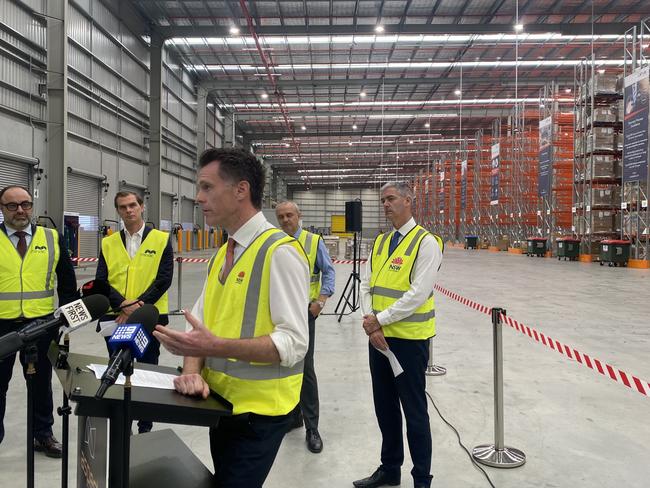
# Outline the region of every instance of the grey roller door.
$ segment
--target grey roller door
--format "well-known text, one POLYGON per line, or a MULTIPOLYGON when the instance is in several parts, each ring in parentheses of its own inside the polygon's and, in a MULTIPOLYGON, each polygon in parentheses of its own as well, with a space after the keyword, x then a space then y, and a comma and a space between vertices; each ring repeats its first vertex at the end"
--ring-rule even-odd
POLYGON ((161 194, 161 225, 160 223, 161 230, 169 231, 173 222, 173 195, 161 194))
MULTIPOLYGON (((30 175, 29 170, 29 165, 21 163, 11 162, 0 159, 0 189, 10 185, 20 185, 28 188, 30 175)), ((0 224, 4 219, 2 213, 0 213, 0 224)))
POLYGON ((94 257, 98 256, 98 250, 99 232, 98 234, 100 207, 100 187, 99 180, 89 177, 72 173, 68 173, 66 203, 66 211, 79 214, 79 257, 94 257))
POLYGON ((181 217, 181 221, 184 230, 189 230, 193 229, 194 219, 194 201, 190 199, 182 199, 181 217))

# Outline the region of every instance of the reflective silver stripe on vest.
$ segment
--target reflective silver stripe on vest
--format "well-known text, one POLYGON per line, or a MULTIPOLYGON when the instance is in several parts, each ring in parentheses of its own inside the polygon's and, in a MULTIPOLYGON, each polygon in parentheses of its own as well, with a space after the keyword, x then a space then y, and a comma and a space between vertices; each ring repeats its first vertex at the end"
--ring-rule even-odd
POLYGON ((305 234, 305 244, 304 248, 305 252, 309 255, 311 251, 311 248, 313 235, 303 230, 305 234))
POLYGON ((21 300, 40 299, 49 298, 54 296, 54 289, 40 291, 16 292, 4 292, 0 293, 0 301, 17 300, 21 300))
POLYGON ((318 283, 320 280, 320 274, 316 274, 318 275, 311 275, 310 280, 311 283, 318 283))
POLYGON ((232 361, 225 358, 219 358, 211 357, 206 359, 206 366, 213 371, 221 372, 235 378, 246 380, 271 380, 285 378, 303 373, 304 360, 289 368, 277 364, 259 365, 254 365, 244 361, 232 361))
POLYGON ((55 253, 53 232, 48 229, 44 229, 48 251, 48 265, 46 278, 45 285, 45 290, 53 290, 53 287, 50 286, 50 284, 54 267, 55 253))
POLYGON ((423 229, 419 229, 414 237, 411 242, 405 253, 405 256, 410 256, 412 253, 416 245, 419 241, 419 239, 422 235, 423 234, 427 232, 423 229))
MULTIPOLYGON (((402 297, 406 292, 406 291, 377 286, 373 286, 370 290, 371 295, 381 296, 383 297, 394 298, 398 299, 402 297)), ((434 293, 432 291, 427 298, 428 299, 432 297, 434 293)))
POLYGON ((249 285, 247 291, 241 330, 240 338, 253 338, 255 330, 259 303, 259 298, 262 281, 262 276, 264 264, 269 248, 278 241, 287 236, 284 232, 277 232, 267 238, 258 251, 252 269, 252 273, 249 279, 249 285))
MULTIPOLYGON (((401 319, 396 323, 407 322, 415 322, 417 323, 426 322, 435 317, 435 310, 429 312, 419 313, 415 313, 410 316, 401 319)), ((376 315, 381 312, 377 310, 372 311, 376 315)), ((393 324, 387 324, 390 325, 395 325, 393 324)))
POLYGON ((387 233, 383 235, 381 240, 377 251, 377 255, 381 255, 386 241, 387 240, 390 233, 387 233))
POLYGON ((208 273, 207 271, 208 276, 210 275, 212 267, 216 258, 216 254, 212 256, 213 257, 209 260, 208 267, 208 273))

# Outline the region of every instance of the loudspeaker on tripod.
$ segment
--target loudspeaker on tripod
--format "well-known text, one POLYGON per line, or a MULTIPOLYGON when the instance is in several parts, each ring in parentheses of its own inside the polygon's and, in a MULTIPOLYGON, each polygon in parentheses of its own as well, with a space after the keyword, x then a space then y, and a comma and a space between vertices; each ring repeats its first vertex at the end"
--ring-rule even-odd
POLYGON ((345 222, 346 232, 362 232, 362 202, 357 200, 355 201, 349 201, 345 203, 345 222))

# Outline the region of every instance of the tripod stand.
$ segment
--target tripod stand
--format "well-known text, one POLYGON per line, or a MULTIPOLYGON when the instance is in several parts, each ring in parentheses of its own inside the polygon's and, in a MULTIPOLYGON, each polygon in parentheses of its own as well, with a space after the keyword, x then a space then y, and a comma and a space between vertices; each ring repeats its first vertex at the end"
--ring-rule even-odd
POLYGON ((359 309, 360 305, 360 243, 357 239, 358 232, 354 232, 353 241, 353 267, 345 286, 342 294, 336 306, 334 315, 338 315, 338 322, 340 323, 343 315, 348 315, 359 309), (346 313, 346 308, 349 308, 349 312, 346 313))

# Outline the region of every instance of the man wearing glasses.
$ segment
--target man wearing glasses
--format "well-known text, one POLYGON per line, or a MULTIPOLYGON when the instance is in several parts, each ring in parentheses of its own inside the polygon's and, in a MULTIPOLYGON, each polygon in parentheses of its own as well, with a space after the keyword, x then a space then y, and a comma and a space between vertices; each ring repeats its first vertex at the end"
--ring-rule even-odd
MULTIPOLYGON (((25 187, 11 185, 0 190, 0 208, 5 221, 0 226, 0 312, 0 336, 16 330, 32 320, 49 317, 55 311, 55 281, 60 306, 78 298, 75 273, 61 235, 54 230, 32 224, 33 198, 25 187)), ((52 427, 54 423, 52 389, 51 385, 52 367, 47 357, 50 341, 57 338, 55 330, 37 341, 38 357, 34 379, 34 450, 44 452, 48 457, 61 458, 62 447, 53 434, 52 427)), ((0 444, 5 436, 3 421, 6 407, 6 396, 15 361, 15 353, 0 359, 0 444)), ((27 369, 24 352, 20 351, 20 358, 25 377, 27 369)))

